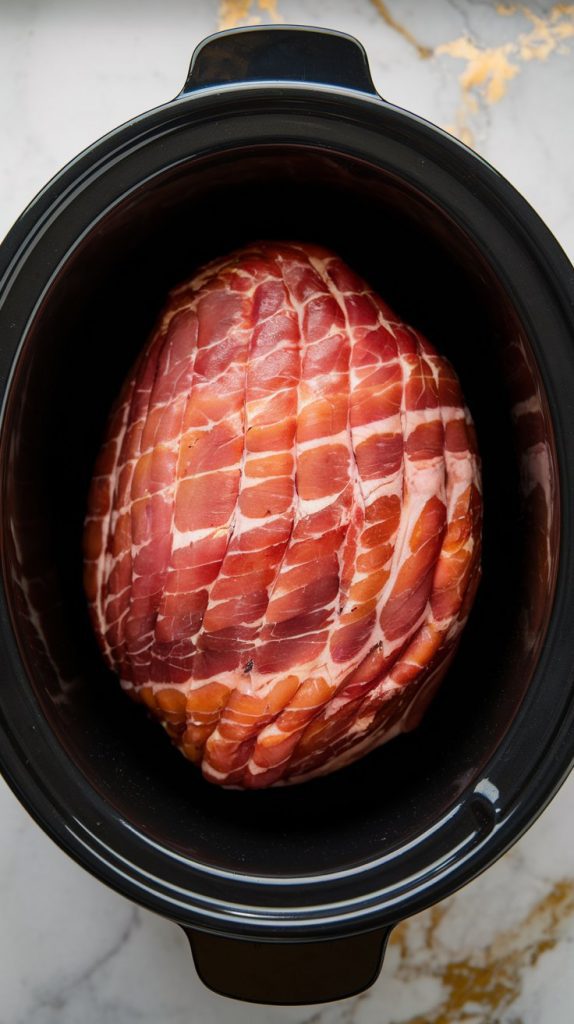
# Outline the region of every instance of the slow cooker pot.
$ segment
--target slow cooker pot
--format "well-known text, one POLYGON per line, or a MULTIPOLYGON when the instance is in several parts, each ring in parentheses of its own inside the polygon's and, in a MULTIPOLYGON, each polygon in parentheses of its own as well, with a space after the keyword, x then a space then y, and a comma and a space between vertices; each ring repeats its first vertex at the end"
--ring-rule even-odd
POLYGON ((185 928, 201 978, 218 992, 244 999, 280 1003, 320 1002, 356 993, 375 980, 390 929, 397 921, 447 896, 491 863, 527 828, 568 774, 574 751, 574 592, 572 496, 574 492, 574 279, 566 258, 536 214, 498 173, 453 138, 375 94, 363 49, 347 35, 294 27, 241 29, 209 38, 197 50, 180 96, 113 131, 62 170, 25 212, 0 248, 0 317, 2 542, 0 756, 5 779, 41 826, 76 860, 115 889, 185 928), (87 487, 109 407, 170 286, 219 253, 258 237, 311 240, 331 246, 408 320, 423 330, 454 362, 476 422, 484 468, 485 510, 483 582, 456 660, 419 729, 325 779, 265 792, 226 792, 207 785, 142 712, 127 701, 101 661, 88 624, 81 583, 81 534, 87 487))

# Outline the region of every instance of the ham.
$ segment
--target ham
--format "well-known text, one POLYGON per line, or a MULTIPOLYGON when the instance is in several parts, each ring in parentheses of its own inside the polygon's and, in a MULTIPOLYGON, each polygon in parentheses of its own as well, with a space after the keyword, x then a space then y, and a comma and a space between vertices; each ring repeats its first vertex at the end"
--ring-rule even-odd
POLYGON ((230 787, 257 788, 300 781, 339 768, 418 723, 451 662, 479 581, 482 508, 480 466, 473 425, 452 367, 418 331, 402 323, 392 310, 333 253, 310 244, 265 243, 249 246, 205 267, 189 282, 174 290, 116 403, 94 471, 84 532, 85 586, 93 627, 107 665, 119 676, 123 688, 162 722, 173 741, 211 782, 230 787))

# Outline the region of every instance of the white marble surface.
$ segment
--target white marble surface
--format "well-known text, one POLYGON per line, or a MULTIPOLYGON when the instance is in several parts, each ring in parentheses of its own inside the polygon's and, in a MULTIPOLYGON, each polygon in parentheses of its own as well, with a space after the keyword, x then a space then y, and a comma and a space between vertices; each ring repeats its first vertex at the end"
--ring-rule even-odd
MULTIPOLYGON (((426 57, 384 17, 384 7, 373 0, 198 0, 99 0, 2 0, 0 16, 0 236, 43 183, 84 146, 123 120, 174 95, 182 84, 193 45, 221 24, 257 18, 325 25, 354 33, 366 43, 376 84, 383 95, 443 125, 452 126, 526 194, 574 259, 574 5, 541 3, 506 14, 487 0, 388 0, 387 9, 427 50, 426 57)), ((196 979, 183 933, 165 921, 133 906, 95 881, 61 853, 28 817, 2 782, 0 791, 0 1024, 271 1024, 547 1024, 572 1024, 574 1013, 574 776, 532 830, 493 868, 445 904, 409 922, 394 935, 380 980, 364 997, 322 1008, 272 1009, 239 1005, 208 993, 196 979)))

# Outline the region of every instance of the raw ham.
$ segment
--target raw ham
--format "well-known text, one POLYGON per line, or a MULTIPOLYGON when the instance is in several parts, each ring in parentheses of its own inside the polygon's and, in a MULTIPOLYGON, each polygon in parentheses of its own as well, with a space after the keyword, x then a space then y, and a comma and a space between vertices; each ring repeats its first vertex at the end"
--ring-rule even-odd
POLYGON ((206 266, 191 281, 173 291, 153 333, 119 395, 94 472, 85 527, 85 585, 92 621, 104 658, 130 696, 148 706, 186 757, 199 765, 209 782, 250 789, 297 782, 345 765, 420 721, 456 650, 479 581, 482 504, 480 466, 473 426, 454 371, 419 332, 400 322, 390 308, 332 252, 307 244, 259 243, 206 266))

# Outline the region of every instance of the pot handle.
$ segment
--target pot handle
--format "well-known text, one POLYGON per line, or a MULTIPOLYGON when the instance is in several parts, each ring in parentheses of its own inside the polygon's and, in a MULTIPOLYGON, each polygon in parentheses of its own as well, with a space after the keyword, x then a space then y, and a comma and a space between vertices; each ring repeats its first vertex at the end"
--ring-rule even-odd
POLYGON ((377 96, 370 72, 366 53, 362 45, 352 36, 330 30, 288 25, 277 25, 240 28, 215 34, 202 41, 193 53, 188 76, 180 96, 201 88, 244 82, 271 81, 288 81, 338 86, 377 96))
POLYGON ((229 938, 184 928, 189 941, 197 972, 202 982, 217 994, 249 1002, 277 1005, 306 1005, 334 1001, 358 994, 370 986, 379 975, 390 929, 379 930, 334 940, 306 941, 286 943, 229 938))

